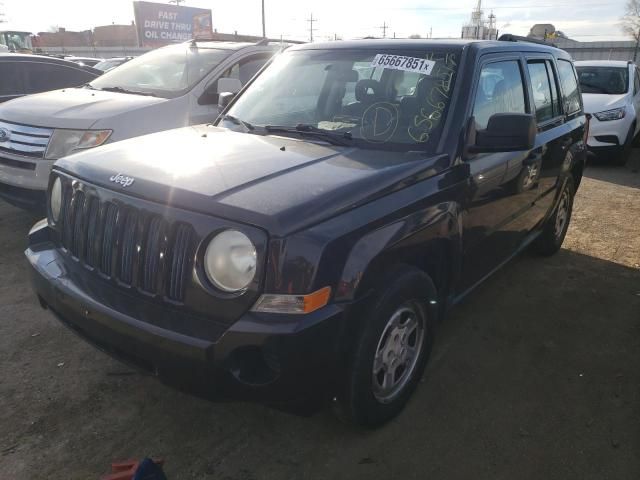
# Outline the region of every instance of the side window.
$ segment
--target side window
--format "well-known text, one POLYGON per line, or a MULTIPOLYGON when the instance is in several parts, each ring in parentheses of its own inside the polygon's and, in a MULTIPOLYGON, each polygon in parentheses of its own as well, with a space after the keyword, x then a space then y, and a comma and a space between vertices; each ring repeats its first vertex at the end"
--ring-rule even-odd
POLYGON ((522 76, 518 61, 513 60, 486 64, 481 71, 473 111, 477 129, 485 129, 491 116, 497 113, 526 113, 526 108, 522 76))
POLYGON ((96 78, 96 76, 82 70, 59 65, 36 62, 25 62, 26 84, 26 89, 28 93, 36 93, 81 85, 96 78))
POLYGON ((636 67, 634 70, 635 73, 634 78, 634 95, 637 95, 640 91, 640 79, 639 75, 638 70, 636 67))
POLYGON ((256 55, 250 56, 243 59, 238 62, 225 71, 222 77, 239 79, 244 86, 274 54, 268 53, 262 53, 256 55))
POLYGON ((578 112, 580 109, 580 94, 573 65, 568 61, 559 59, 557 62, 560 79, 564 97, 565 113, 569 115, 578 112))
POLYGON ((533 94, 533 102, 535 106, 535 111, 537 122, 541 123, 554 118, 553 105, 553 99, 549 79, 545 62, 528 62, 528 68, 532 86, 533 94))
POLYGON ((25 93, 24 84, 22 77, 22 68, 19 62, 0 62, 0 87, 0 96, 20 95, 25 93))

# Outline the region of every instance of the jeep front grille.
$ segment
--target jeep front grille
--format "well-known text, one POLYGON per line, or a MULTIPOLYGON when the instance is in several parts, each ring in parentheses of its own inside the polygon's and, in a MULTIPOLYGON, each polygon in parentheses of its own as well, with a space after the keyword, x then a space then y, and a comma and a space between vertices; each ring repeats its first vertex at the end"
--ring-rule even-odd
POLYGON ((0 120, 0 129, 6 129, 10 133, 9 140, 0 143, 0 152, 34 158, 43 158, 45 154, 50 138, 53 133, 53 129, 49 128, 29 126, 0 120))
POLYGON ((184 301, 185 287, 195 250, 193 229, 189 224, 177 223, 170 226, 160 215, 148 213, 127 205, 102 200, 88 192, 64 188, 60 230, 62 247, 80 262, 125 286, 137 288, 141 291, 179 302, 184 301))

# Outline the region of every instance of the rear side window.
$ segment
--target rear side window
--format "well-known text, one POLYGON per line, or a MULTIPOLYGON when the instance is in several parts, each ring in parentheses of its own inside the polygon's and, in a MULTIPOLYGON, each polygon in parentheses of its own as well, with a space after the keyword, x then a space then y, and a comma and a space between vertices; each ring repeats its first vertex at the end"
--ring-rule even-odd
POLYGON ((565 113, 568 115, 578 112, 580 109, 580 94, 574 69, 570 61, 559 59, 557 62, 560 80, 562 88, 565 108, 565 113))
POLYGON ((554 110, 553 97, 547 67, 545 62, 529 62, 528 65, 529 74, 531 81, 533 93, 533 102, 535 106, 535 113, 538 124, 554 118, 554 110))
POLYGON ((634 95, 636 95, 640 90, 640 78, 637 69, 634 69, 635 74, 634 79, 634 95))
POLYGON ((477 129, 485 129, 491 116, 498 113, 526 113, 526 108, 522 76, 518 61, 514 60, 486 64, 481 71, 474 106, 473 115, 475 119, 477 129))
POLYGON ((21 95, 25 93, 22 75, 22 68, 17 62, 0 62, 0 96, 21 95))
POLYGON ((25 62, 26 82, 27 93, 35 93, 82 85, 96 78, 96 75, 77 69, 59 65, 37 62, 25 62))

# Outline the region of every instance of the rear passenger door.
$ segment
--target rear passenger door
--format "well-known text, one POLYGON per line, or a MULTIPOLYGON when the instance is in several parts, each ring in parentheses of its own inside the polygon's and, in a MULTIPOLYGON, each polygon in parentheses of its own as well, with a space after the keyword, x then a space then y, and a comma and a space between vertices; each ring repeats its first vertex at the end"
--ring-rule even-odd
POLYGON ((534 150, 524 165, 525 180, 522 185, 525 201, 535 206, 529 212, 527 221, 532 227, 540 223, 552 206, 555 195, 557 183, 565 160, 573 143, 573 128, 566 120, 565 108, 555 60, 551 55, 544 54, 526 55, 528 85, 538 127, 538 131, 534 150))

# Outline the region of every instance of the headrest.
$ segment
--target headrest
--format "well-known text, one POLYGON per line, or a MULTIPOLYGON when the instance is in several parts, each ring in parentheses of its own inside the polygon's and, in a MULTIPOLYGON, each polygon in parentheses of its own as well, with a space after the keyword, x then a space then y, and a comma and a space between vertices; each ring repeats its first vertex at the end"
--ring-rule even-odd
POLYGON ((355 88, 355 96, 357 101, 362 102, 368 100, 375 100, 381 98, 381 88, 379 82, 375 80, 369 79, 364 79, 357 82, 355 88))

